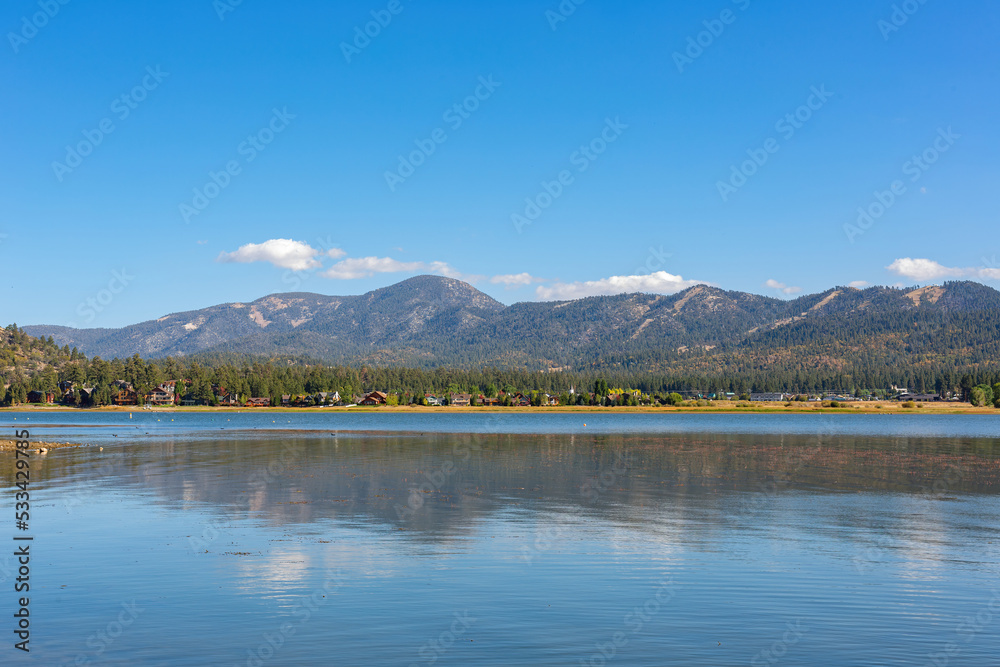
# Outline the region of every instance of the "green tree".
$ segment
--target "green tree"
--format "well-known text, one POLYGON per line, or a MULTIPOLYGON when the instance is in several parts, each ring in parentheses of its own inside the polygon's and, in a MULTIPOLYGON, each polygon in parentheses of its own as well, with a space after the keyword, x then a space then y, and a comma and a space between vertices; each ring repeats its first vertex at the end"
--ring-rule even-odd
POLYGON ((971 389, 970 398, 972 405, 979 407, 985 407, 994 404, 994 396, 992 387, 988 385, 977 385, 971 389))
MULTIPOLYGON (((211 405, 213 401, 214 397, 210 381, 204 378, 200 378, 193 383, 191 394, 194 399, 199 402, 206 405, 211 405)), ((181 391, 180 386, 178 386, 178 391, 181 391)))
POLYGON ((12 405, 24 404, 27 400, 28 386, 21 381, 12 383, 9 393, 10 401, 12 405))

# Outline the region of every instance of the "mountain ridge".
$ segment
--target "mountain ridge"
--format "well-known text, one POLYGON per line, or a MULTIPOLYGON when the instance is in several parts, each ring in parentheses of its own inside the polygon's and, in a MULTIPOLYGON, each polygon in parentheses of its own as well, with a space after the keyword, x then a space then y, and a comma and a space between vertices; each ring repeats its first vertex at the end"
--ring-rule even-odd
MULTIPOLYGON (((956 323, 988 332, 981 336, 989 348, 997 343, 990 327, 1000 316, 1000 292, 979 283, 959 282, 908 289, 888 287, 837 287, 787 300, 700 284, 673 295, 635 293, 550 302, 522 302, 506 306, 463 281, 436 276, 419 276, 357 296, 332 296, 303 292, 272 294, 247 303, 233 302, 169 315, 117 329, 77 329, 40 325, 22 328, 33 336, 52 336, 55 342, 101 358, 140 356, 149 358, 235 352, 265 356, 297 355, 330 362, 422 366, 507 366, 524 368, 583 367, 613 363, 614 358, 640 358, 660 367, 696 353, 720 354, 771 348, 777 353, 832 337, 850 342, 866 331, 886 347, 931 331, 944 331, 956 323)), ((954 352, 958 342, 952 341, 933 350, 938 355, 954 352)))

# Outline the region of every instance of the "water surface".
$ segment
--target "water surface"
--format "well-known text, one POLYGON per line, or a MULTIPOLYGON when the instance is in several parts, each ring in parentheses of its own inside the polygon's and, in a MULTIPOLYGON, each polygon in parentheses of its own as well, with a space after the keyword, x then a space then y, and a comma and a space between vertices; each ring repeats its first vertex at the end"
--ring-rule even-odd
MULTIPOLYGON (((32 654, 0 648, 4 664, 295 665, 928 665, 947 656, 948 664, 995 665, 1000 623, 1000 441, 994 417, 741 415, 731 416, 594 415, 407 415, 267 412, 247 415, 132 415, 72 413, 58 432, 95 446, 56 450, 33 460, 32 654)), ((12 558, 0 557, 5 607, 13 610, 12 558)), ((3 506, 13 509, 13 462, 5 457, 3 506)), ((44 420, 34 413, 20 413, 17 423, 44 420)))

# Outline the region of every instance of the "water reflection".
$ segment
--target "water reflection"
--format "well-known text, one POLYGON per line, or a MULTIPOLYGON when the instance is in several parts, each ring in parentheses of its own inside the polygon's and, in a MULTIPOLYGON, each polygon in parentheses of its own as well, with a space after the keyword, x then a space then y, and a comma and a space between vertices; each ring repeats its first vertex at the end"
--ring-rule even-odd
MULTIPOLYGON (((906 504, 893 519, 901 531, 920 535, 927 545, 940 529, 934 518, 942 512, 939 504, 958 494, 996 494, 1000 488, 1000 448, 995 440, 831 437, 696 434, 661 436, 452 435, 422 436, 382 434, 359 437, 248 437, 244 439, 161 440, 136 444, 124 442, 116 448, 64 450, 37 461, 34 473, 41 482, 65 484, 80 493, 123 487, 145 490, 182 511, 207 505, 219 513, 222 521, 252 516, 275 527, 328 520, 382 524, 387 529, 406 529, 414 539, 446 539, 500 510, 523 508, 598 517, 638 528, 692 523, 707 512, 746 527, 783 524, 776 499, 804 493, 816 495, 863 491, 901 494, 894 502, 906 504)), ((12 486, 13 467, 8 459, 5 473, 12 486)), ((868 519, 877 529, 881 514, 868 519)))
MULTIPOLYGON (((268 664, 425 664, 419 652, 466 610, 475 618, 460 643, 436 656, 438 665, 580 664, 622 631, 629 642, 616 647, 615 664, 744 664, 780 639, 789 622, 810 628, 789 650, 788 664, 908 664, 953 638, 955 624, 1000 577, 994 544, 1000 536, 1000 447, 991 439, 688 433, 534 435, 346 433, 320 435, 245 432, 162 438, 51 452, 33 468, 46 580, 59 583, 39 590, 39 654, 44 664, 66 664, 87 651, 87 638, 122 602, 134 599, 147 610, 102 659, 111 664, 247 664, 247 654, 286 622, 298 623, 304 599, 324 589, 307 622, 297 625, 268 664), (625 618, 654 597, 666 580, 672 593, 637 630, 625 618), (323 586, 335 572, 343 578, 334 591, 323 586)), ((996 634, 981 633, 962 655, 972 661, 1000 650, 996 634)))

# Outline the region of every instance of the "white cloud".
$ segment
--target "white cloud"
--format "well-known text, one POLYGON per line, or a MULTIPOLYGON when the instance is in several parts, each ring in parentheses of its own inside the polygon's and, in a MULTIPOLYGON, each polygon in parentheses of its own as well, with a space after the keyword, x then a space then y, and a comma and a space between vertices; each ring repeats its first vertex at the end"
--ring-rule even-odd
POLYGON ((484 278, 481 276, 462 273, 447 263, 438 261, 432 262, 415 261, 411 262, 404 262, 388 257, 367 257, 363 258, 349 258, 339 261, 321 274, 324 277, 337 280, 351 280, 371 277, 377 274, 411 272, 426 272, 473 283, 484 278))
POLYGON ((421 262, 401 262, 392 258, 366 257, 364 258, 351 258, 340 261, 322 274, 324 277, 341 280, 351 280, 369 277, 382 273, 410 272, 423 270, 426 266, 421 262))
POLYGON ((436 274, 470 283, 476 283, 484 279, 484 276, 473 274, 466 274, 459 271, 444 262, 432 262, 426 265, 426 270, 430 273, 436 274))
POLYGON ((939 263, 928 259, 901 258, 896 260, 886 268, 897 275, 919 282, 932 281, 947 277, 959 277, 965 275, 970 275, 976 271, 975 269, 963 269, 946 267, 939 263))
POLYGON ((594 296, 641 292, 646 293, 673 294, 700 284, 710 284, 703 281, 685 280, 680 276, 675 276, 664 271, 660 271, 647 275, 617 276, 595 281, 564 283, 556 283, 551 286, 539 286, 536 291, 538 299, 544 301, 554 301, 571 300, 594 296))
POLYGON ((482 276, 465 274, 459 271, 446 262, 404 262, 388 257, 352 257, 336 263, 323 273, 323 277, 335 280, 356 280, 360 278, 369 278, 379 273, 412 273, 416 271, 425 271, 429 273, 435 273, 450 278, 472 282, 482 279, 482 276))
POLYGON ((288 239, 272 239, 260 244, 247 244, 230 253, 222 252, 215 261, 225 263, 239 263, 268 262, 278 267, 298 271, 321 268, 322 264, 315 258, 322 252, 304 243, 288 239))
POLYGON ((886 268, 893 273, 917 282, 926 282, 935 281, 942 278, 957 278, 964 277, 985 280, 1000 280, 1000 270, 984 260, 986 267, 947 267, 935 261, 928 259, 901 258, 896 260, 886 268))
POLYGON ((497 275, 492 277, 489 282, 493 284, 500 284, 504 285, 509 289, 526 286, 530 285, 534 283, 546 282, 545 279, 535 277, 528 273, 497 275))
POLYGON ((787 295, 790 295, 798 293, 802 291, 802 287, 789 286, 773 279, 766 280, 765 286, 774 289, 778 290, 787 295))
POLYGON ((960 270, 946 267, 937 262, 927 259, 902 258, 895 261, 886 268, 897 275, 917 281, 930 281, 944 277, 962 275, 960 270))
POLYGON ((860 280, 858 281, 854 281, 848 284, 851 288, 863 289, 869 286, 871 284, 867 281, 860 280))
POLYGON ((425 262, 421 261, 405 262, 388 257, 371 257, 349 258, 347 252, 339 248, 317 249, 305 243, 288 239, 272 239, 260 244, 247 244, 232 252, 222 252, 215 261, 226 263, 268 262, 278 267, 298 271, 324 269, 322 259, 330 258, 337 261, 320 275, 331 279, 350 280, 370 277, 378 274, 422 271, 470 282, 476 282, 485 278, 478 275, 464 274, 445 262, 425 262))

